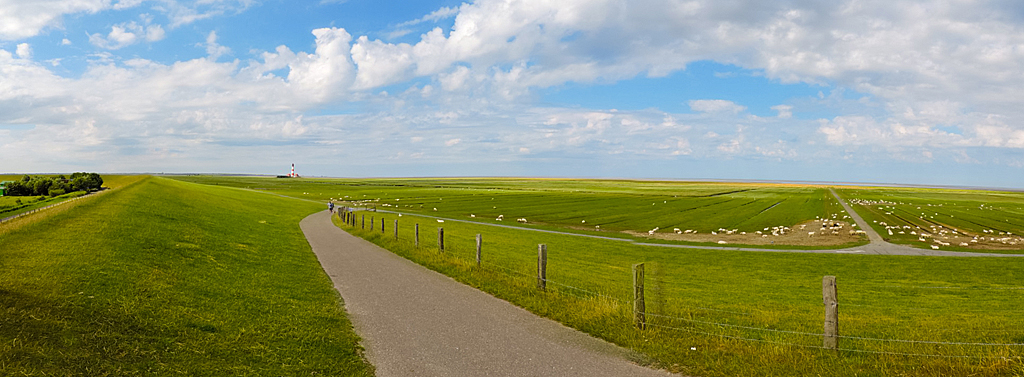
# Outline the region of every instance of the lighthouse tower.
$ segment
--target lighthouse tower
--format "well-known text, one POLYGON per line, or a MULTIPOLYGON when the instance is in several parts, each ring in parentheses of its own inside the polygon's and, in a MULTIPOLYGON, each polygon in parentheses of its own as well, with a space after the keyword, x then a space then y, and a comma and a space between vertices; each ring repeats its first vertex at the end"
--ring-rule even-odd
POLYGON ((295 167, 293 162, 291 165, 291 172, 288 177, 295 178, 299 176, 295 173, 295 167))

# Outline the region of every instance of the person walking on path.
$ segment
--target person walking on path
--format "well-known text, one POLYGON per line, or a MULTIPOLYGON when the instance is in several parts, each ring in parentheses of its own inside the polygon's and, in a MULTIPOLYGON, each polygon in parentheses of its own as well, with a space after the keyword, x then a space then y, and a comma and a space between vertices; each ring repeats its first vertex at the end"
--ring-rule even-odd
POLYGON ((333 201, 331 202, 329 202, 328 205, 329 210, 333 215, 334 211, 334 205, 333 201))

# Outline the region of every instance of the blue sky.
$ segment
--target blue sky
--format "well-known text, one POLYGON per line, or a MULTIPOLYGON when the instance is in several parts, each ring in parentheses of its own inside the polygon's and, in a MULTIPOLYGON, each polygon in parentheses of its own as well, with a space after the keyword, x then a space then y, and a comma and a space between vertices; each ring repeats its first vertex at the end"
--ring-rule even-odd
POLYGON ((77 171, 136 172, 284 173, 295 162, 300 174, 330 176, 542 176, 697 179, 762 179, 986 186, 1024 188, 1024 6, 1002 1, 841 1, 825 3, 743 1, 620 0, 551 2, 535 0, 428 1, 84 0, 0 1, 0 173, 77 171))

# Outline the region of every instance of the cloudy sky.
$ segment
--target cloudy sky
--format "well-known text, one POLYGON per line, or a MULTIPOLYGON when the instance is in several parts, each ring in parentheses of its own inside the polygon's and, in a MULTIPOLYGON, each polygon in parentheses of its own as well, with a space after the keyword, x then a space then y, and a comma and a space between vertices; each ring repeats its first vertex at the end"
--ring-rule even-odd
POLYGON ((542 0, 417 1, 337 0, 0 0, 0 173, 78 171, 159 172, 284 173, 295 162, 300 174, 332 176, 532 176, 761 179, 967 185, 1024 188, 1024 3, 1013 0, 974 1, 542 0))

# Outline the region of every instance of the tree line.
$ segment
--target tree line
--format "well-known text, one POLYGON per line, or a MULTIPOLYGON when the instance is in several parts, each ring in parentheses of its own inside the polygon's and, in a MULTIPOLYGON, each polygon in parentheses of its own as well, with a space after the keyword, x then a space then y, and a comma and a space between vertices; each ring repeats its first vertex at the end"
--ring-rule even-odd
POLYGON ((7 183, 5 189, 5 195, 10 196, 57 196, 76 191, 92 191, 99 190, 103 183, 102 177, 96 173, 78 172, 71 174, 70 178, 63 175, 55 177, 30 176, 26 175, 20 180, 7 183))

